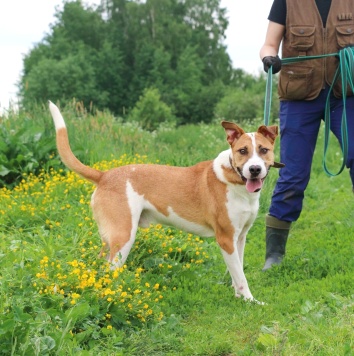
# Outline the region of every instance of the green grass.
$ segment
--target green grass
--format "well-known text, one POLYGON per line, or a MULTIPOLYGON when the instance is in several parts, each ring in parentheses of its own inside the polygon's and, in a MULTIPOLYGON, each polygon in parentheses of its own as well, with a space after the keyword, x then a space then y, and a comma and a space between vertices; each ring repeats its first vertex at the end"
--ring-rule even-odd
MULTIPOLYGON (((245 302, 234 297, 229 276, 214 239, 202 239, 174 229, 156 226, 140 231, 125 268, 116 272, 109 271, 105 262, 96 258, 101 244, 89 207, 92 185, 64 170, 43 171, 39 176, 29 175, 13 189, 1 189, 0 195, 0 354, 9 355, 208 355, 354 355, 354 299, 353 286, 354 264, 354 241, 353 196, 347 171, 332 179, 326 176, 321 166, 323 134, 322 130, 301 217, 292 227, 284 263, 265 273, 261 271, 264 262, 265 232, 264 220, 278 172, 272 169, 262 192, 260 212, 248 236, 245 254, 245 271, 253 296, 267 304, 263 306, 245 302)), ((151 134, 131 125, 124 125, 106 113, 99 113, 94 117, 85 113, 78 114, 69 110, 64 112, 68 125, 74 151, 87 163, 95 163, 103 169, 133 162, 157 162, 175 165, 188 165, 214 157, 227 146, 223 129, 218 125, 185 126, 174 130, 164 130, 151 134)), ((339 165, 334 143, 328 160, 334 171, 339 165)), ((35 119, 43 123, 51 118, 44 112, 35 119)), ((242 125, 254 129, 261 122, 242 125)))

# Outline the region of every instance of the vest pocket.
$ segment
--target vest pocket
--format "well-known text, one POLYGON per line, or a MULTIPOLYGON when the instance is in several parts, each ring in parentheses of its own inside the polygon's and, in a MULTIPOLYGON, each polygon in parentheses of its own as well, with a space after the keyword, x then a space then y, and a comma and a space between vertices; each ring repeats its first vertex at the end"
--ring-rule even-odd
POLYGON ((342 25, 344 26, 340 26, 336 27, 336 32, 337 42, 339 46, 343 48, 347 46, 354 46, 354 25, 342 25))
POLYGON ((303 100, 307 98, 311 92, 312 88, 313 72, 314 71, 313 67, 305 66, 301 66, 291 65, 287 71, 286 65, 284 65, 280 73, 279 82, 279 92, 280 98, 290 100, 303 100))
POLYGON ((290 43, 292 47, 302 52, 305 51, 309 50, 314 44, 315 36, 315 27, 313 26, 291 26, 290 29, 290 43))

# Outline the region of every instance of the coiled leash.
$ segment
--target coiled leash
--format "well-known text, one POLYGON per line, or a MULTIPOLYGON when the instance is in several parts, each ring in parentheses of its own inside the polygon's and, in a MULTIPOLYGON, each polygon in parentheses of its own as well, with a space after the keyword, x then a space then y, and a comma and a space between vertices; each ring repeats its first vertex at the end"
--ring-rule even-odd
MULTIPOLYGON (((325 128, 324 147, 323 168, 326 174, 330 176, 337 176, 342 172, 346 164, 348 156, 348 128, 346 110, 346 99, 348 86, 354 94, 354 47, 347 47, 342 49, 337 53, 314 56, 294 57, 281 59, 282 65, 285 65, 290 63, 334 56, 339 57, 339 65, 336 71, 326 100, 324 120, 325 128), (341 146, 343 157, 342 165, 337 173, 332 173, 327 166, 327 154, 329 145, 331 120, 330 113, 330 96, 334 85, 339 78, 342 84, 342 92, 343 108, 341 124, 341 135, 342 139, 341 146)), ((269 67, 266 86, 264 109, 264 124, 268 127, 270 120, 272 89, 272 67, 269 67)))

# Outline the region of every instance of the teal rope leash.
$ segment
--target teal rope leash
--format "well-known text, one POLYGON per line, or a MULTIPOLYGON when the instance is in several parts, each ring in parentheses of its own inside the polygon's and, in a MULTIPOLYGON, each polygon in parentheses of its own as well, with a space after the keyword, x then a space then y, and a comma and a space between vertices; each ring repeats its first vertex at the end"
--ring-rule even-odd
POLYGON ((268 71, 267 79, 266 84, 265 103, 264 104, 264 124, 267 126, 269 126, 270 120, 271 106, 272 94, 272 81, 273 83, 272 74, 272 67, 270 67, 268 71))
MULTIPOLYGON (((340 62, 336 72, 326 100, 325 109, 325 115, 324 119, 325 125, 324 151, 323 164, 323 168, 327 175, 332 176, 337 176, 344 170, 348 156, 348 130, 346 110, 346 105, 347 87, 349 87, 354 94, 354 85, 353 81, 354 77, 354 47, 347 47, 336 53, 314 56, 294 57, 282 59, 282 66, 290 63, 334 56, 338 56, 340 62), (330 126, 331 122, 330 113, 330 96, 333 90, 333 86, 340 77, 342 86, 343 110, 341 124, 341 135, 342 139, 341 146, 343 157, 342 165, 337 173, 332 173, 327 166, 327 156, 330 138, 330 126)), ((264 111, 264 124, 268 127, 270 120, 272 89, 272 68, 269 68, 268 72, 266 88, 264 111)))
POLYGON ((323 167, 327 175, 332 176, 339 175, 343 170, 346 164, 348 156, 348 130, 346 110, 346 102, 347 90, 348 84, 354 94, 354 87, 353 83, 354 73, 354 48, 345 48, 338 52, 340 63, 338 67, 326 101, 325 110, 325 135, 324 152, 323 167), (330 135, 330 94, 333 89, 333 85, 339 78, 341 78, 342 88, 343 110, 341 124, 341 133, 342 141, 341 146, 343 157, 342 164, 337 174, 335 174, 330 171, 327 166, 326 159, 329 145, 330 135))

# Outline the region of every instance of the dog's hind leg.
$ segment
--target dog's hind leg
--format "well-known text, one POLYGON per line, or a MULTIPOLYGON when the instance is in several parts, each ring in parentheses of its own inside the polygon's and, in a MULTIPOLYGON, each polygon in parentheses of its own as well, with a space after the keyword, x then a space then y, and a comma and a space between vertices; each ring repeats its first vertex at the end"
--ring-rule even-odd
POLYGON ((131 210, 125 195, 114 194, 108 191, 101 191, 97 189, 91 202, 94 217, 98 226, 103 245, 100 255, 102 256, 105 252, 109 250, 109 253, 106 257, 108 261, 112 264, 112 269, 118 268, 124 265, 135 240, 135 236, 138 227, 137 210, 134 215, 131 210))
POLYGON ((99 229, 102 240, 106 243, 109 250, 109 254, 107 255, 107 259, 112 265, 112 269, 118 268, 122 267, 125 263, 132 247, 134 243, 137 230, 137 224, 131 224, 131 220, 129 221, 119 219, 112 224, 107 225, 99 229))
MULTIPOLYGON (((136 228, 134 232, 132 229, 130 239, 123 244, 119 243, 117 243, 117 244, 113 242, 111 247, 110 248, 109 260, 112 264, 111 269, 114 269, 122 267, 125 263, 135 240, 136 228)), ((114 236, 113 241, 116 240, 114 236)))
POLYGON ((134 243, 137 229, 137 224, 131 224, 131 220, 117 219, 113 222, 109 222, 105 216, 105 223, 102 227, 101 221, 96 216, 96 220, 99 226, 99 231, 104 245, 101 251, 101 256, 108 252, 106 257, 108 261, 112 264, 112 269, 118 268, 123 266, 126 261, 130 251, 134 243))

